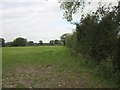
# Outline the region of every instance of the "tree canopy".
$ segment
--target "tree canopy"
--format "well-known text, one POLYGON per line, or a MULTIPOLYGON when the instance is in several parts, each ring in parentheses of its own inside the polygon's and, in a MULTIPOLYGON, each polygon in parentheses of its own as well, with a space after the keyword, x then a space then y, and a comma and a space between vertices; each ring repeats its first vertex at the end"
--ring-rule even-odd
POLYGON ((27 39, 19 37, 17 38, 13 41, 13 46, 26 46, 27 44, 27 39))
MULTIPOLYGON (((96 11, 95 11, 92 13, 82 14, 81 15, 82 18, 78 21, 81 21, 78 23, 74 23, 76 26, 76 31, 72 34, 68 36, 65 34, 61 36, 61 40, 66 43, 65 45, 71 48, 75 51, 82 53, 83 55, 87 57, 90 56, 98 66, 102 61, 107 61, 109 57, 110 58, 112 59, 112 62, 114 70, 115 71, 119 70, 118 66, 120 65, 119 59, 118 59, 120 55, 119 50, 120 46, 119 45, 119 38, 120 28, 119 30, 120 24, 120 0, 118 3, 118 6, 111 6, 111 4, 110 4, 107 6, 103 5, 99 5, 99 6, 96 11)), ((73 15, 77 13, 77 11, 81 8, 83 11, 86 4, 86 3, 90 4, 91 3, 81 0, 78 1, 80 2, 63 2, 61 3, 61 7, 64 11, 64 14, 63 14, 65 18, 66 19, 70 22, 72 22, 73 18, 73 15)))
MULTIPOLYGON (((67 0, 69 1, 65 0, 67 1, 61 0, 59 0, 61 4, 60 7, 64 12, 63 15, 66 20, 74 24, 78 23, 77 22, 73 22, 74 16, 75 15, 78 13, 79 13, 79 17, 78 18, 79 20, 83 18, 85 15, 84 11, 86 6, 87 6, 94 2, 93 0, 89 1, 91 0, 79 0, 71 1, 67 0)), ((105 15, 103 14, 107 12, 104 12, 103 9, 104 7, 104 10, 107 10, 112 8, 111 4, 112 6, 112 2, 107 2, 110 4, 106 5, 106 3, 104 3, 100 0, 97 2, 99 5, 97 8, 99 8, 99 12, 100 10, 100 8, 103 12, 100 13, 103 15, 105 15)), ((94 13, 92 9, 89 13, 91 12, 94 13)))
POLYGON ((5 39, 4 38, 0 38, 0 46, 4 47, 5 45, 5 39))

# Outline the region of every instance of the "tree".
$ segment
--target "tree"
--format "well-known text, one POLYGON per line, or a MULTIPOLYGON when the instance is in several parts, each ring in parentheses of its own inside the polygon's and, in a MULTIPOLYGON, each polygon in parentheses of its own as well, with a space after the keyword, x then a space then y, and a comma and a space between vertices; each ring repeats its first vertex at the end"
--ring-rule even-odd
POLYGON ((116 66, 117 64, 117 68, 120 72, 120 36, 118 39, 117 48, 118 46, 117 51, 117 61, 115 62, 117 62, 116 66))
MULTIPOLYGON (((67 37, 67 41, 66 39, 66 35, 63 35, 62 37, 62 41, 67 42, 67 46, 73 48, 73 42, 76 41, 76 50, 80 50, 78 51, 80 52, 85 55, 85 54, 89 55, 94 59, 97 64, 102 60, 104 59, 104 60, 110 56, 111 58, 113 55, 113 54, 115 51, 117 39, 117 34, 116 27, 117 29, 119 22, 118 24, 119 16, 119 4, 117 10, 116 8, 114 9, 113 7, 112 11, 110 11, 111 7, 110 4, 108 7, 104 6, 99 6, 95 13, 83 15, 83 17, 81 19, 80 23, 76 23, 76 36, 74 35, 67 37), (73 40, 73 37, 76 37, 76 40, 73 40)), ((67 16, 67 17, 68 18, 64 17, 69 20, 67 21, 72 21, 72 14, 76 14, 75 13, 79 7, 79 3, 77 2, 64 2, 61 4, 63 9, 64 9, 67 16)))
POLYGON ((61 7, 64 11, 64 12, 63 16, 66 18, 64 19, 68 19, 66 20, 70 22, 73 20, 73 15, 77 13, 76 12, 80 9, 83 10, 85 6, 85 1, 87 0, 75 0, 77 1, 69 2, 60 1, 61 4, 60 9, 61 7))
POLYGON ((4 38, 0 38, 0 46, 5 47, 5 42, 4 38))
POLYGON ((60 41, 56 39, 55 42, 55 44, 60 44, 60 41))
POLYGON ((43 45, 43 41, 41 39, 39 42, 39 45, 43 45))
POLYGON ((55 41, 54 40, 50 40, 49 44, 52 45, 56 44, 55 43, 55 41))
POLYGON ((26 46, 27 44, 27 39, 21 38, 23 37, 20 37, 16 38, 13 42, 13 46, 26 46))
MULTIPOLYGON (((117 22, 118 24, 117 33, 118 31, 117 36, 117 45, 115 59, 114 57, 113 64, 114 68, 117 72, 118 69, 120 73, 120 1, 119 1, 117 9, 117 22)), ((119 79, 120 79, 120 78, 119 77, 119 79)), ((119 82, 119 84, 120 84, 120 83, 119 82)))
MULTIPOLYGON (((85 7, 91 4, 92 2, 92 0, 91 1, 89 0, 74 0, 76 1, 72 0, 74 1, 69 1, 59 0, 60 4, 61 2, 60 8, 63 9, 63 15, 65 19, 73 24, 79 23, 75 21, 73 21, 74 17, 74 15, 78 14, 77 13, 81 13, 78 15, 80 15, 82 16, 78 18, 78 20, 82 19, 85 15, 84 13, 86 13, 84 11, 85 7)), ((103 7, 105 7, 108 8, 106 7, 111 8, 109 6, 104 4, 104 2, 102 5, 101 1, 102 0, 98 1, 99 6, 102 8, 103 7)), ((109 2, 110 4, 108 5, 111 5, 111 2, 109 2)), ((93 11, 92 9, 91 12, 93 11)))
POLYGON ((7 47, 9 47, 13 46, 13 42, 8 42, 4 45, 7 47))
MULTIPOLYGON (((114 71, 115 74, 112 75, 108 78, 115 78, 116 76, 116 81, 119 85, 120 84, 119 80, 120 81, 120 43, 120 2, 119 0, 118 5, 119 6, 111 7, 110 3, 108 6, 100 5, 99 6, 95 12, 85 14, 81 14, 81 19, 79 19, 80 21, 76 23, 72 23, 76 25, 76 31, 71 35, 64 38, 63 39, 64 35, 63 34, 62 39, 65 43, 65 45, 75 51, 77 51, 83 55, 88 58, 89 57, 98 65, 98 72, 101 72, 105 74, 103 77, 105 78, 109 76, 106 76, 106 71, 113 73, 110 71, 114 71), (108 67, 108 65, 113 65, 112 68, 108 67)), ((74 21, 73 20, 73 15, 78 11, 80 7, 78 6, 80 5, 75 2, 62 2, 62 8, 64 11, 64 17, 70 22, 74 21)), ((79 0, 81 1, 83 0, 79 0)), ((86 59, 88 60, 90 59, 86 59)))
POLYGON ((29 41, 28 44, 28 46, 34 46, 34 42, 33 41, 29 41))
POLYGON ((66 39, 68 35, 69 37, 70 33, 66 33, 64 34, 60 37, 62 42, 63 42, 64 47, 66 44, 66 39))

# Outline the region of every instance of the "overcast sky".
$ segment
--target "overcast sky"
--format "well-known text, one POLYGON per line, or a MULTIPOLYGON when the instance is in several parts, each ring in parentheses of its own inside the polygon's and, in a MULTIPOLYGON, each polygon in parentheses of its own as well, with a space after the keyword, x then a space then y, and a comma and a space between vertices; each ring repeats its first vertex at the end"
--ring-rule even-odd
POLYGON ((28 41, 32 40, 33 41, 38 42, 39 40, 43 40, 43 42, 48 42, 53 39, 53 40, 58 39, 60 39, 60 36, 65 33, 71 33, 75 26, 72 25, 64 19, 63 18, 63 12, 64 11, 60 10, 60 5, 57 0, 0 0, 0 29, 1 27, 0 35, 7 41, 5 42, 11 41, 18 37, 22 37, 27 38, 28 41))
POLYGON ((60 11, 59 4, 57 1, 58 0, 54 0, 54 2, 53 2, 49 0, 48 1, 42 0, 8 0, 8 1, 3 0, 3 1, 0 6, 1 6, 0 13, 2 13, 1 16, 2 17, 0 21, 2 32, 2 37, 5 38, 6 41, 11 41, 18 37, 23 37, 29 39, 27 40, 32 40, 36 42, 40 41, 38 40, 42 40, 45 42, 49 42, 49 40, 60 39, 60 36, 65 33, 71 33, 73 28, 76 26, 73 26, 68 22, 64 19, 63 18, 63 13, 61 9, 60 11))

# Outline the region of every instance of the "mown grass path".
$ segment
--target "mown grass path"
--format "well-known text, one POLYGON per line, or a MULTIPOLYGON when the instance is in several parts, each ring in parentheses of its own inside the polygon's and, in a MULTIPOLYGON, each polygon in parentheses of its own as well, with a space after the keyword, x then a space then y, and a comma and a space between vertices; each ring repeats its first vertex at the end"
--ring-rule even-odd
POLYGON ((94 75, 90 69, 86 68, 86 66, 82 65, 83 58, 82 57, 71 52, 68 48, 61 46, 44 46, 42 47, 9 47, 3 48, 3 72, 3 76, 2 87, 5 88, 31 88, 29 87, 38 88, 97 88, 102 87, 106 88, 114 87, 114 85, 103 80, 102 81, 94 75))

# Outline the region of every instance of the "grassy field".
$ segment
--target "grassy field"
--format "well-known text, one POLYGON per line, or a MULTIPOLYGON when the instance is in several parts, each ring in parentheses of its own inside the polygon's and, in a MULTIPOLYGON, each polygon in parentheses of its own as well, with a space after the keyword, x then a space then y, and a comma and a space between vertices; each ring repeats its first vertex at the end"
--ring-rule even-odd
POLYGON ((3 48, 3 59, 2 63, 3 67, 2 87, 5 88, 31 88, 29 87, 38 88, 97 88, 101 87, 105 88, 116 87, 113 83, 114 82, 108 82, 104 80, 101 79, 92 73, 92 70, 83 65, 82 63, 84 60, 83 56, 77 55, 72 52, 67 48, 62 46, 44 46, 42 47, 7 47, 3 48))

